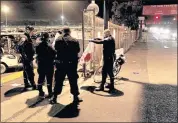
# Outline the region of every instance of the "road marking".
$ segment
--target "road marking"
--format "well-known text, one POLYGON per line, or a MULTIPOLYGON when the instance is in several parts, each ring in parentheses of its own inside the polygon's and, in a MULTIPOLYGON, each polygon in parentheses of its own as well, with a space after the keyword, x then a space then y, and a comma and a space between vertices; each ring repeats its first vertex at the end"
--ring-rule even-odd
POLYGON ((10 85, 14 86, 13 87, 21 86, 23 84, 14 83, 10 85))
MULTIPOLYGON (((23 71, 19 71, 21 72, 15 72, 11 74, 4 77, 1 77, 1 84, 6 83, 13 80, 20 78, 23 76, 23 71)), ((35 68, 34 73, 37 73, 37 71, 35 68)))
MULTIPOLYGON (((1 84, 6 83, 13 80, 20 78, 23 76, 23 71, 19 71, 21 72, 15 72, 3 77, 1 75, 1 84)), ((34 73, 37 73, 37 69, 34 69, 34 73)), ((82 67, 80 66, 79 64, 78 69, 82 67)))

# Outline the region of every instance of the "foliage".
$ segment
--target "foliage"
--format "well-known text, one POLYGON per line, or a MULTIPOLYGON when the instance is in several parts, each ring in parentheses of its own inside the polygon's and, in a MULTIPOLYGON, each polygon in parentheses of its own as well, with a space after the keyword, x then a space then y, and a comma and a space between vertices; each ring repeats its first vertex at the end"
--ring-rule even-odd
POLYGON ((142 5, 141 1, 140 1, 136 0, 138 1, 133 1, 118 3, 118 1, 114 1, 113 4, 112 9, 111 11, 113 12, 112 19, 113 22, 120 25, 123 24, 126 26, 130 27, 132 30, 137 29, 138 29, 139 25, 138 17, 142 10, 142 5))

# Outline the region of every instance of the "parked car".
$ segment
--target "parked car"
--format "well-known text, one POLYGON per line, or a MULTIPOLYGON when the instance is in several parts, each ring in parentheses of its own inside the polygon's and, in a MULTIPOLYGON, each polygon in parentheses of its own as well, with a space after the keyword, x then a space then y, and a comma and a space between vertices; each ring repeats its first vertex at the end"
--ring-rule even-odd
POLYGON ((22 64, 18 62, 18 56, 11 54, 3 54, 3 56, 1 58, 1 63, 0 61, 1 67, 1 74, 5 73, 9 68, 22 68, 22 64))
MULTIPOLYGON (((21 55, 17 54, 3 54, 1 58, 1 63, 0 61, 1 67, 0 66, 1 72, 1 74, 5 73, 8 69, 12 68, 16 68, 14 69, 18 70, 23 68, 23 64, 21 63, 19 63, 19 56, 21 55)), ((33 64, 34 68, 36 68, 37 67, 36 60, 34 57, 33 64)))

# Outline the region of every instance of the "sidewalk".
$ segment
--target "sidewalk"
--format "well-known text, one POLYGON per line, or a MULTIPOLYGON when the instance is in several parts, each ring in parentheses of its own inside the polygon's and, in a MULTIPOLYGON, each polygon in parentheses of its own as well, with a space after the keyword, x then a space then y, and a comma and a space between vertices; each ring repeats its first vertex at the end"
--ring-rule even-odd
POLYGON ((96 92, 92 90, 99 84, 94 83, 92 78, 85 81, 81 78, 79 80, 79 84, 81 96, 83 100, 77 108, 76 108, 71 104, 72 100, 69 93, 69 85, 64 86, 63 93, 58 99, 59 104, 53 105, 53 106, 48 104, 48 100, 38 101, 37 100, 38 91, 31 91, 17 95, 8 100, 1 103, 1 121, 12 122, 58 122, 142 122, 154 122, 152 121, 161 122, 169 122, 173 122, 177 121, 177 109, 175 109, 177 106, 177 70, 174 69, 177 68, 177 62, 176 49, 172 48, 166 49, 160 47, 160 43, 149 42, 147 43, 137 43, 130 50, 126 55, 127 59, 127 63, 123 67, 119 75, 119 78, 123 76, 123 80, 116 80, 116 84, 117 94, 111 95, 106 92, 96 92), (32 104, 37 101, 37 104, 33 105, 32 104))

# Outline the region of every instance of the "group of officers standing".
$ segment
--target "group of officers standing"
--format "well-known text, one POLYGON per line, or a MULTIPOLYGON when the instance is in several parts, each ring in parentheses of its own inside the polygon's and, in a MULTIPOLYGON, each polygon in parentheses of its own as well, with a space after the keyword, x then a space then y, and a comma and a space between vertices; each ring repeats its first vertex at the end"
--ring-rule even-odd
MULTIPOLYGON (((26 26, 26 33, 22 37, 18 46, 18 50, 21 55, 21 60, 23 64, 24 88, 25 92, 30 86, 34 90, 39 89, 39 97, 45 97, 45 94, 43 90, 43 86, 46 77, 47 83, 48 94, 45 98, 49 98, 50 103, 53 104, 57 103, 57 96, 62 93, 63 83, 67 74, 69 82, 71 88, 70 91, 73 96, 73 102, 80 102, 81 100, 78 95, 79 95, 79 90, 77 82, 78 76, 77 69, 78 63, 79 57, 78 59, 78 54, 80 51, 79 41, 74 38, 70 35, 71 31, 69 27, 64 27, 61 34, 56 40, 53 47, 49 42, 49 33, 43 33, 41 38, 41 42, 34 48, 33 41, 32 43, 31 37, 33 34, 34 28, 30 26, 26 26), (37 55, 36 60, 38 67, 37 71, 38 71, 39 76, 37 85, 35 84, 34 77, 33 63, 35 51, 37 55), (53 77, 53 73, 55 77, 55 81, 54 90, 52 87, 53 77), (56 69, 54 74, 54 64, 56 69)), ((114 39, 111 35, 109 30, 105 30, 105 39, 97 39, 99 38, 89 41, 98 44, 103 44, 104 65, 102 75, 102 82, 100 86, 95 91, 104 91, 104 85, 106 81, 107 73, 110 77, 111 83, 108 87, 110 92, 114 89, 114 76, 112 71, 113 69, 113 64, 115 56, 115 43, 114 39)))

